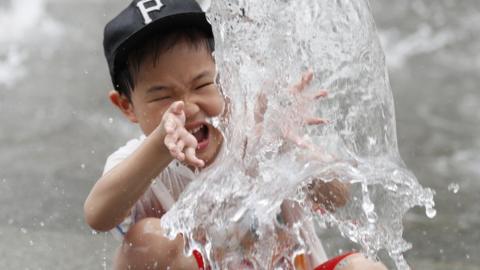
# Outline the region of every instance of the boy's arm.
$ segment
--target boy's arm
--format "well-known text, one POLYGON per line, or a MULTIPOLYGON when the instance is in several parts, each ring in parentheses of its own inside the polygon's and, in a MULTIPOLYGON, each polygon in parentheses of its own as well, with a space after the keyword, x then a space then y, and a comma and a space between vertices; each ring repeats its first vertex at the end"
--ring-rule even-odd
POLYGON ((96 183, 86 200, 84 207, 85 218, 87 223, 94 229, 100 231, 107 231, 113 228, 123 220, 129 213, 131 209, 136 202, 144 193, 150 185, 152 180, 162 171, 166 168, 173 158, 169 155, 165 145, 159 144, 155 140, 153 132, 131 156, 127 158, 101 177, 96 183))
POLYGON ((150 185, 152 180, 164 170, 174 158, 178 159, 190 165, 199 167, 204 165, 203 161, 196 158, 195 151, 197 144, 196 138, 184 129, 185 119, 184 106, 183 102, 174 102, 165 113, 160 124, 144 141, 134 153, 100 178, 95 184, 86 200, 84 207, 84 213, 86 221, 93 229, 100 231, 107 231, 113 228, 123 220, 129 213, 132 207, 145 192, 150 185))

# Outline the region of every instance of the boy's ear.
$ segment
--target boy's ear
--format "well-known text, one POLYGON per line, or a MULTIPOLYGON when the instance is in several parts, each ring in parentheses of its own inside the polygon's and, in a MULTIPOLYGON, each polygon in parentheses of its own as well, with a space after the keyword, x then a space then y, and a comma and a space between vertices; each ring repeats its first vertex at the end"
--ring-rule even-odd
POLYGON ((113 105, 117 107, 130 121, 134 123, 138 123, 138 120, 134 111, 133 105, 129 99, 129 98, 122 94, 112 89, 109 93, 109 98, 113 105))

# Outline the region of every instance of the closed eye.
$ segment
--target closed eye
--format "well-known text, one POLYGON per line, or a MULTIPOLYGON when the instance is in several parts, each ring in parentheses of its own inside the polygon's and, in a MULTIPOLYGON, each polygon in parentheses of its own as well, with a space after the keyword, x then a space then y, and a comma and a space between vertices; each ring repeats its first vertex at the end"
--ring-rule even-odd
POLYGON ((196 90, 198 90, 211 85, 213 84, 213 82, 210 82, 203 84, 197 87, 196 90))
POLYGON ((149 101, 152 102, 159 101, 168 99, 171 97, 169 96, 163 96, 165 97, 160 97, 152 99, 149 101))

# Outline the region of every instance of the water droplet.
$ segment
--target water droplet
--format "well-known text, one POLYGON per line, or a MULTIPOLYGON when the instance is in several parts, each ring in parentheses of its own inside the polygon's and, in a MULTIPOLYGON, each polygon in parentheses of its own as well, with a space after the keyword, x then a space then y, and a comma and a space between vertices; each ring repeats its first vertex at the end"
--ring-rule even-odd
POLYGON ((44 222, 40 222, 39 224, 42 228, 43 226, 44 228, 45 224, 44 222))
POLYGON ((460 187, 458 183, 451 183, 448 185, 448 189, 449 191, 454 193, 454 194, 458 193, 460 187))
POLYGON ((219 128, 221 121, 220 123, 220 118, 218 117, 210 117, 212 118, 207 118, 207 122, 209 123, 216 128, 219 128))
MULTIPOLYGON (((369 222, 370 223, 376 223, 378 219, 378 215, 373 211, 368 213, 367 214, 367 219, 369 222)), ((370 228, 373 230, 374 228, 375 227, 370 228)))
POLYGON ((368 213, 372 212, 374 209, 374 204, 370 202, 370 200, 365 199, 362 204, 362 207, 365 212, 368 213))
POLYGON ((85 75, 88 75, 89 73, 89 71, 87 70, 85 70, 83 71, 85 75))
POLYGON ((14 221, 13 219, 9 219, 8 222, 9 225, 12 225, 14 221))
POLYGON ((470 254, 467 254, 465 255, 466 259, 470 259, 470 254))
POLYGON ((20 230, 23 234, 27 234, 28 232, 28 230, 22 227, 21 229, 20 227, 20 230))
POLYGON ((82 163, 81 166, 80 164, 81 169, 85 169, 86 165, 82 163))
POLYGON ((111 124, 114 122, 113 118, 109 117, 111 118, 108 118, 108 123, 111 124))
POLYGON ((426 207, 426 213, 427 217, 432 219, 433 218, 436 216, 437 212, 433 207, 426 207))
POLYGON ((372 146, 376 145, 377 141, 376 138, 372 137, 368 137, 368 141, 370 145, 371 146, 372 146))
POLYGON ((34 243, 31 239, 29 242, 30 247, 31 246, 35 245, 34 244, 34 243))
POLYGON ((93 235, 97 235, 99 233, 97 231, 93 230, 91 230, 91 234, 93 235))

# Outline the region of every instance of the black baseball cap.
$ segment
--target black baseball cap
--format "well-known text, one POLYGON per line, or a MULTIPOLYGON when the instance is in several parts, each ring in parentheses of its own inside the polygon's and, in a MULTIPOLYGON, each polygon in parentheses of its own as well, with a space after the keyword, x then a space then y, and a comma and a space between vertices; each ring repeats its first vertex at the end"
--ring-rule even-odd
POLYGON ((119 86, 117 79, 118 72, 126 63, 126 58, 130 50, 141 43, 153 33, 161 33, 171 28, 186 27, 193 26, 204 32, 208 37, 213 39, 213 35, 211 25, 207 20, 204 12, 196 0, 134 0, 130 5, 108 23, 104 30, 104 50, 114 88, 118 90, 119 86))

